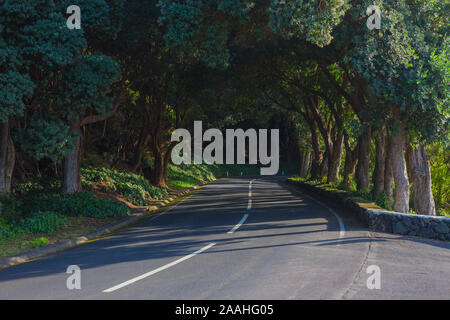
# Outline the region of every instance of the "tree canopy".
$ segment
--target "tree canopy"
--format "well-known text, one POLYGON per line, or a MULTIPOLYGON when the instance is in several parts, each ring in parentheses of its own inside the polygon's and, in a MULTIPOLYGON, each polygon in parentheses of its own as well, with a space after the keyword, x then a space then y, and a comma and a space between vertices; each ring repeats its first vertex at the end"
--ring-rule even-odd
POLYGON ((121 166, 142 175, 158 187, 167 188, 167 169, 175 143, 170 139, 173 130, 183 127, 192 128, 194 120, 203 120, 206 126, 223 130, 228 126, 264 128, 273 125, 291 130, 285 132, 284 159, 297 164, 299 174, 314 180, 322 179, 350 190, 354 186, 361 192, 372 192, 374 199, 382 195, 387 198, 387 205, 400 212, 409 212, 411 196, 416 212, 435 215, 431 175, 439 176, 430 165, 429 154, 442 156, 435 148, 448 151, 449 133, 449 1, 427 0, 370 1, 366 0, 291 0, 161 0, 157 1, 83 0, 78 2, 81 12, 81 29, 69 29, 66 24, 68 0, 3 0, 0 15, 0 192, 11 192, 11 181, 38 174, 41 167, 61 179, 63 193, 76 193, 82 190, 80 175, 83 160, 90 154, 100 155, 112 167, 121 166), (368 28, 369 6, 378 6, 381 16, 380 28, 368 28), (425 201, 421 194, 430 194, 425 201))

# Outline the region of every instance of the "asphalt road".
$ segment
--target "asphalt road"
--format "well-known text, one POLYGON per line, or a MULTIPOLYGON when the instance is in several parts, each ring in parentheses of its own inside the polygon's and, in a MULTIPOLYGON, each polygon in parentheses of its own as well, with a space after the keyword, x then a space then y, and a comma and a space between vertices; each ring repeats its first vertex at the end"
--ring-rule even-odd
POLYGON ((279 178, 234 178, 220 180, 201 189, 174 207, 134 227, 100 240, 45 258, 0 271, 0 299, 450 299, 450 243, 384 234, 372 234, 337 208, 325 205, 285 187, 279 178), (66 272, 69 265, 78 265, 81 270, 81 289, 67 290, 66 282, 69 276, 66 272), (370 275, 366 271, 370 265, 379 266, 381 274, 381 289, 368 289, 366 283, 370 275))

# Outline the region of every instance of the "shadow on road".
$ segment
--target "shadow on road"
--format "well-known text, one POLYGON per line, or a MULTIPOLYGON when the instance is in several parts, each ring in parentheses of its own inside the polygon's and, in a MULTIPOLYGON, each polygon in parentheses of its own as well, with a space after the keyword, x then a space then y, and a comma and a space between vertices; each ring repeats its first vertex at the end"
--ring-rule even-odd
MULTIPOLYGON (((244 213, 249 213, 246 209, 248 198, 248 178, 221 180, 200 190, 168 213, 156 219, 148 220, 136 226, 107 238, 72 249, 53 256, 0 271, 0 282, 48 275, 65 272, 68 265, 76 264, 83 270, 116 264, 126 266, 126 263, 139 261, 150 262, 156 259, 165 259, 166 263, 189 254, 214 241, 217 245, 203 254, 213 254, 232 251, 249 251, 259 249, 292 246, 333 246, 338 244, 342 247, 360 243, 405 240, 417 242, 427 245, 450 248, 450 245, 436 241, 404 237, 389 237, 379 236, 374 239, 369 237, 348 235, 343 240, 335 236, 339 231, 339 223, 322 207, 316 203, 293 194, 281 187, 278 182, 268 178, 256 180, 253 185, 253 205, 248 221, 234 235, 228 235, 227 231, 237 223, 244 213), (253 241, 278 237, 278 243, 255 245, 253 241), (312 240, 304 235, 316 236, 324 233, 328 236, 324 239, 318 237, 312 240)), ((348 231, 367 230, 356 222, 345 220, 348 231)))

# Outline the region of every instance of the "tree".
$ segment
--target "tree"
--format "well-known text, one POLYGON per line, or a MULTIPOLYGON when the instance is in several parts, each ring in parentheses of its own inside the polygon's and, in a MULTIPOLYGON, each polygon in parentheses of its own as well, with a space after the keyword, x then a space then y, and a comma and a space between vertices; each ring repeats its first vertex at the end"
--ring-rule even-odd
MULTIPOLYGON (((1 98, 0 107, 1 134, 0 141, 0 193, 11 192, 11 181, 15 160, 15 153, 14 142, 11 137, 11 130, 15 130, 15 122, 27 113, 31 112, 34 119, 37 119, 32 123, 41 125, 49 119, 49 127, 58 132, 66 129, 62 123, 46 116, 47 90, 53 86, 52 81, 57 73, 63 70, 74 59, 86 43, 79 31, 70 32, 66 26, 65 18, 62 12, 61 2, 50 2, 42 0, 35 1, 9 1, 0 7, 0 62, 0 94, 1 98)), ((48 154, 54 151, 53 147, 46 144, 41 146, 45 150, 36 150, 40 153, 48 154)), ((62 153, 67 149, 67 144, 62 142, 58 151, 62 153)), ((60 136, 58 140, 68 139, 60 136)), ((48 138, 42 135, 43 140, 48 138)))
MULTIPOLYGON (((442 30, 437 31, 432 22, 442 5, 435 1, 431 1, 426 4, 422 1, 397 1, 393 3, 375 3, 381 7, 383 15, 383 21, 381 31, 376 30, 360 32, 354 32, 354 46, 348 53, 345 59, 352 67, 363 78, 366 85, 367 98, 373 110, 367 108, 363 110, 367 118, 374 119, 370 114, 385 114, 384 120, 389 117, 390 133, 390 153, 396 189, 395 190, 394 210, 402 212, 409 212, 409 183, 407 175, 404 152, 408 135, 415 135, 424 139, 432 140, 441 133, 442 121, 445 117, 442 108, 443 97, 446 96, 444 83, 445 75, 442 68, 436 67, 435 58, 437 51, 441 55, 444 39, 442 30), (418 121, 418 114, 423 121, 418 121)), ((365 16, 365 8, 369 5, 370 1, 363 1, 351 18, 355 21, 365 16)))
POLYGON ((119 79, 120 75, 120 68, 110 57, 99 55, 80 56, 74 63, 67 67, 64 74, 62 74, 60 80, 61 84, 58 88, 56 103, 60 117, 64 118, 69 125, 71 131, 75 136, 72 142, 74 146, 66 155, 64 163, 63 193, 74 193, 81 192, 81 183, 80 172, 81 162, 81 148, 82 138, 81 127, 88 124, 97 122, 106 119, 110 114, 116 110, 120 102, 120 96, 114 104, 113 99, 110 95, 111 89, 111 85, 119 79), (93 112, 99 114, 86 116, 87 112, 93 112))
POLYGON ((419 214, 436 216, 436 211, 435 204, 432 192, 432 184, 430 163, 425 146, 421 145, 414 149, 410 146, 408 146, 406 154, 408 169, 409 180, 412 184, 411 190, 414 209, 419 214))

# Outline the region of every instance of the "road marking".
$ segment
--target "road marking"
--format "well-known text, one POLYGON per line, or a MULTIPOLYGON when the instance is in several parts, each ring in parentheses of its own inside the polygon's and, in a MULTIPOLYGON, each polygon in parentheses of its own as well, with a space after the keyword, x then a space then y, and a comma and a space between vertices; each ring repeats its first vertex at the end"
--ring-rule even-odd
POLYGON ((338 222, 340 230, 339 233, 339 238, 341 238, 345 237, 345 228, 344 223, 340 216, 332 209, 326 205, 310 196, 302 192, 301 192, 302 194, 311 200, 317 203, 325 208, 334 215, 338 222))
MULTIPOLYGON (((299 189, 294 188, 294 190, 302 195, 315 202, 321 206, 325 208, 331 213, 334 215, 338 222, 340 231, 339 232, 339 237, 341 240, 344 236, 345 238, 345 231, 346 231, 344 223, 340 216, 332 209, 323 203, 310 196, 305 193, 298 190, 299 189)), ((287 189, 291 189, 291 187, 286 187, 287 189)), ((338 243, 337 246, 340 246, 338 243)))
POLYGON ((217 243, 211 243, 206 246, 198 250, 193 253, 179 259, 149 272, 142 275, 134 278, 108 289, 102 291, 105 293, 110 293, 124 287, 143 279, 162 271, 182 262, 187 260, 207 250, 215 245, 217 243))
POLYGON ((229 232, 228 230, 228 234, 232 234, 233 233, 245 222, 248 217, 248 214, 244 214, 243 218, 240 220, 238 224, 233 227, 229 232))
MULTIPOLYGON (((233 233, 245 222, 249 215, 248 214, 244 214, 244 215, 237 225, 234 226, 231 230, 226 233, 231 234, 233 233)), ((252 198, 252 193, 251 188, 252 190, 252 184, 254 180, 251 180, 249 183, 249 189, 248 198, 249 196, 247 210, 251 210, 252 205, 252 201, 251 196, 252 198)))
POLYGON ((254 179, 249 182, 249 189, 248 198, 249 196, 247 210, 251 210, 252 204, 252 198, 251 200, 252 194, 252 184, 254 180, 254 179))

